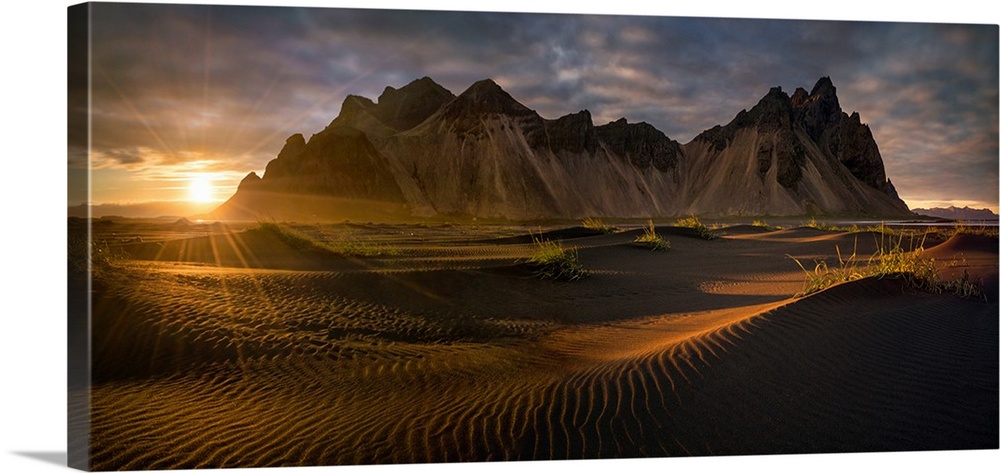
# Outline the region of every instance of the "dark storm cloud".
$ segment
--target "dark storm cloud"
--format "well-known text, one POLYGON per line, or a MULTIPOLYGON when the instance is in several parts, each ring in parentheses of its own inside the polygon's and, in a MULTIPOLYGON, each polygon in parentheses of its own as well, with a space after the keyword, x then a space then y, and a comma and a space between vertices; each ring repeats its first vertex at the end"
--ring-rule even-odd
POLYGON ((651 123, 672 138, 686 143, 703 130, 730 121, 739 110, 752 107, 771 87, 780 86, 790 95, 797 86, 809 90, 821 76, 832 77, 845 112, 856 111, 871 125, 891 178, 903 196, 977 201, 997 206, 997 28, 992 26, 631 16, 279 8, 169 5, 103 4, 94 15, 94 143, 121 166, 134 165, 143 158, 117 159, 139 150, 149 151, 160 165, 180 165, 191 159, 219 155, 245 171, 262 170, 291 133, 315 134, 334 118, 347 93, 376 99, 386 85, 398 87, 426 75, 458 94, 476 80, 492 77, 520 101, 549 119, 588 108, 598 125, 621 117, 651 123))

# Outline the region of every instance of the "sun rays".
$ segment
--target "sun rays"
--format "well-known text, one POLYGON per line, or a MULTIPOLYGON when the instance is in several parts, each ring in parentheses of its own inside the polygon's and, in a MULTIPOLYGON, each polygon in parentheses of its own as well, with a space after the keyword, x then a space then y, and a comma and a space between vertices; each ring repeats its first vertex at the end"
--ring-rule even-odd
POLYGON ((212 178, 205 174, 194 174, 189 178, 187 199, 191 201, 196 202, 211 202, 217 200, 215 187, 212 178))

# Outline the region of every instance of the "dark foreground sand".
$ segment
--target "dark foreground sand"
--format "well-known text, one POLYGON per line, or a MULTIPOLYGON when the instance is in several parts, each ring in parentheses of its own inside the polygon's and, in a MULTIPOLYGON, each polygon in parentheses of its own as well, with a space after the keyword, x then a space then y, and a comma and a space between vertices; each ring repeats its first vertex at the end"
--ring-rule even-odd
POLYGON ((790 453, 998 448, 998 370, 997 239, 970 235, 924 242, 943 275, 955 278, 967 273, 985 288, 987 301, 916 291, 897 278, 857 280, 799 299, 805 275, 788 255, 807 261, 836 257, 836 250, 871 254, 879 235, 823 232, 807 228, 766 232, 754 227, 732 227, 712 242, 666 232, 672 250, 660 254, 630 245, 638 230, 604 236, 573 230, 552 235, 577 250, 590 276, 575 282, 537 280, 518 263, 535 249, 525 229, 469 226, 352 226, 300 228, 327 242, 350 238, 390 245, 392 256, 344 259, 293 248, 263 232, 210 229, 175 239, 121 242, 128 255, 95 280, 93 310, 92 469, 145 469, 790 453))

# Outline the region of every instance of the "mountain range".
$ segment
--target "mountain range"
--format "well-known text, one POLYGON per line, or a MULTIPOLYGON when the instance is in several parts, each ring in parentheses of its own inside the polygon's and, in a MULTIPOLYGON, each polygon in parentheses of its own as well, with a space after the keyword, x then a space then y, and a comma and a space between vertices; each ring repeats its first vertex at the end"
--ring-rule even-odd
POLYGON ((426 76, 398 89, 386 87, 376 101, 355 95, 345 97, 340 113, 325 129, 307 138, 294 133, 260 176, 252 171, 242 180, 235 194, 212 213, 215 217, 234 219, 326 219, 401 216, 458 216, 515 219, 606 217, 817 215, 900 216, 911 214, 888 178, 873 134, 857 113, 847 114, 841 109, 832 80, 825 76, 809 91, 799 87, 790 96, 779 87, 772 88, 752 109, 739 111, 729 123, 706 130, 682 145, 648 123, 630 123, 623 118, 596 127, 588 110, 548 120, 515 99, 491 79, 478 81, 457 96, 426 76))
POLYGON ((175 219, 185 216, 201 215, 215 210, 219 203, 209 203, 178 201, 149 201, 151 202, 129 203, 117 204, 113 203, 93 204, 84 203, 68 207, 68 216, 80 218, 124 217, 129 218, 170 218, 175 219))
POLYGON ((1000 219, 998 215, 987 208, 979 209, 974 209, 967 206, 960 208, 954 206, 950 206, 946 208, 940 208, 936 207, 927 209, 921 208, 913 209, 913 212, 920 215, 953 220, 995 220, 1000 219))

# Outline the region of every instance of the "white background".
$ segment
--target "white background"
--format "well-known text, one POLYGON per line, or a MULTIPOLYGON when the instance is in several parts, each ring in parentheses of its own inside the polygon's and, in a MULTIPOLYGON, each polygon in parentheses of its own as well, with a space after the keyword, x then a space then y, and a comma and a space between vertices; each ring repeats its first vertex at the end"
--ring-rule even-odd
MULTIPOLYGON (((35 472, 64 470, 66 446, 65 230, 66 220, 66 9, 72 2, 22 0, 8 4, 0 19, 0 32, 3 36, 0 99, 0 186, 4 214, 0 221, 0 364, 0 430, 0 472, 35 472)), ((869 20, 998 24, 998 6, 983 0, 951 0, 927 6, 898 9, 874 6, 882 2, 847 0, 823 2, 757 1, 690 1, 677 5, 649 7, 646 1, 482 1, 419 0, 408 4, 397 0, 343 1, 221 1, 209 3, 386 8, 454 9, 688 16, 869 20)), ((750 471, 841 471, 845 470, 926 471, 982 470, 1000 465, 1000 452, 994 451, 660 459, 570 462, 538 462, 407 466, 295 468, 281 471, 410 473, 470 471, 485 472, 598 471, 627 469, 638 472, 672 470, 719 470, 733 468, 750 471)), ((270 468, 225 471, 277 471, 270 468)))

